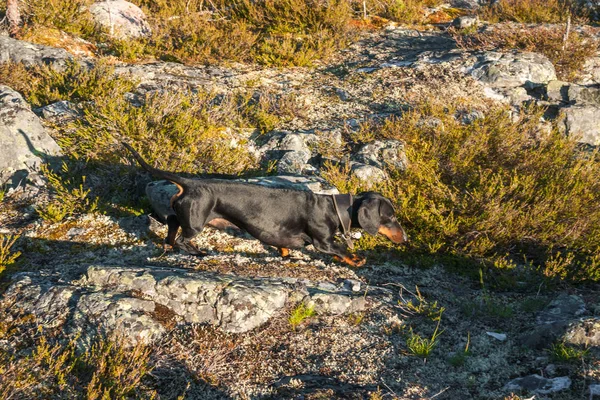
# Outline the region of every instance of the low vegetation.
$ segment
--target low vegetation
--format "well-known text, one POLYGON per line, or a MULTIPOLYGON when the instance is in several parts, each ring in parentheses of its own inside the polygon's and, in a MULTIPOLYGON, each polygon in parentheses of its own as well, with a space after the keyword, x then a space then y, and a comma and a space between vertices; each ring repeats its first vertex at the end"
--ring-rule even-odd
MULTIPOLYGON (((469 105, 443 103, 433 100, 418 104, 409 112, 378 125, 365 126, 350 138, 359 142, 364 138, 393 139, 403 140, 410 164, 405 172, 389 170, 391 178, 378 185, 378 189, 395 201, 400 219, 411 234, 410 253, 411 261, 421 263, 433 262, 466 267, 475 277, 479 268, 502 268, 502 273, 509 276, 518 271, 517 265, 538 270, 545 276, 578 281, 600 281, 600 212, 598 208, 600 191, 600 163, 597 152, 584 153, 578 152, 576 138, 568 138, 553 127, 543 132, 538 124, 544 110, 529 108, 514 116, 503 106, 492 106, 486 116, 468 125, 463 124, 455 117, 462 107, 473 107, 469 105), (421 121, 436 120, 435 126, 421 121), (422 254, 421 258, 414 255, 417 250, 422 254)), ((360 191, 343 167, 330 166, 324 175, 341 190, 360 191)), ((365 249, 389 245, 382 241, 370 239, 358 243, 365 249)))
POLYGON ((439 327, 441 322, 441 318, 440 318, 432 335, 430 338, 421 336, 415 333, 411 330, 407 339, 406 340, 406 344, 409 350, 413 355, 424 358, 427 358, 436 346, 438 345, 440 336, 444 331, 439 331, 439 327))
POLYGON ((84 398, 90 400, 102 399, 143 398, 154 398, 155 394, 152 390, 145 390, 141 380, 152 370, 149 360, 150 349, 142 344, 127 349, 119 338, 107 339, 98 339, 83 351, 77 345, 77 338, 63 344, 50 332, 37 325, 31 316, 23 315, 17 319, 10 318, 0 323, 0 340, 11 342, 16 347, 11 347, 11 351, 0 350, 0 398, 84 398))
POLYGON ((11 249, 20 236, 16 235, 8 235, 0 234, 0 275, 4 272, 7 267, 15 263, 16 259, 21 255, 21 251, 12 251, 11 249))
POLYGON ((578 0, 499 0, 497 1, 490 1, 488 6, 479 9, 479 15, 483 19, 493 23, 497 22, 510 21, 524 23, 557 23, 566 22, 567 18, 571 16, 581 21, 587 21, 587 12, 578 0))
POLYGON ((553 360, 559 362, 580 362, 589 354, 589 349, 581 349, 571 345, 560 342, 552 345, 550 349, 550 353, 553 360))
POLYGON ((296 330, 299 325, 309 318, 315 315, 315 310, 313 305, 308 306, 303 303, 299 303, 291 312, 288 320, 293 330, 296 330))
POLYGON ((451 29, 450 32, 461 48, 472 50, 482 50, 487 51, 491 50, 510 51, 516 49, 544 54, 554 65, 559 79, 570 81, 576 78, 588 58, 594 57, 599 47, 598 40, 591 36, 574 31, 570 32, 565 42, 565 26, 541 26, 533 27, 517 24, 503 24, 491 27, 480 32, 469 30, 462 32, 451 29))

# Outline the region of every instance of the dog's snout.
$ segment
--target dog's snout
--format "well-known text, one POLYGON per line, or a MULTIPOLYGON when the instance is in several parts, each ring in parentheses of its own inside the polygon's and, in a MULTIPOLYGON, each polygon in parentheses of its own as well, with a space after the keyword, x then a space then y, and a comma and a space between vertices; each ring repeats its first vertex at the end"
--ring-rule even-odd
POLYGON ((407 241, 408 239, 406 233, 402 227, 398 224, 397 226, 391 227, 381 226, 378 231, 379 233, 384 235, 394 243, 399 244, 407 241))

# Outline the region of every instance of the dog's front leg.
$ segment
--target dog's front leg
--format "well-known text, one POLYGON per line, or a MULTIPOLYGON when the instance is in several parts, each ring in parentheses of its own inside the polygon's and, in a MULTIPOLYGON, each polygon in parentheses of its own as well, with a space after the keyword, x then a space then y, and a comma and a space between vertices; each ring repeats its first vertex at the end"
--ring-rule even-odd
POLYGON ((191 241, 196 235, 194 231, 193 233, 189 230, 182 228, 182 235, 177 238, 175 242, 176 246, 180 249, 191 255, 202 256, 206 256, 207 253, 200 251, 191 241))
POLYGON ((333 255, 336 260, 346 263, 354 267, 360 267, 365 264, 366 260, 356 255, 352 255, 348 250, 346 246, 342 244, 333 242, 324 242, 314 241, 313 244, 315 248, 319 251, 324 253, 333 255))

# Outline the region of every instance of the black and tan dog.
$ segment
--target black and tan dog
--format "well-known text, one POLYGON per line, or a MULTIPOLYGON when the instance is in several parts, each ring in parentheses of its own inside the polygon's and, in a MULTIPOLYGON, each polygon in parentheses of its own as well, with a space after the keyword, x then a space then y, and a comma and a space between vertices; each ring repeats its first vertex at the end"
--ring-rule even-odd
POLYGON ((381 194, 372 192, 362 193, 353 198, 349 195, 325 195, 299 190, 270 188, 258 185, 219 179, 189 179, 151 167, 128 144, 122 143, 143 167, 154 176, 173 182, 180 190, 171 198, 171 205, 176 215, 168 218, 168 233, 166 242, 173 247, 178 247, 191 254, 203 255, 190 241, 208 224, 225 226, 231 224, 247 232, 262 242, 279 248, 282 256, 287 256, 290 248, 298 248, 311 243, 318 251, 336 256, 336 258, 353 266, 362 266, 365 260, 349 253, 348 246, 352 244, 348 234, 351 227, 363 229, 371 235, 383 234, 395 243, 407 241, 405 232, 396 219, 392 203, 381 194), (333 238, 338 231, 343 232, 348 243, 340 243, 333 238), (176 237, 180 226, 183 235, 176 237))

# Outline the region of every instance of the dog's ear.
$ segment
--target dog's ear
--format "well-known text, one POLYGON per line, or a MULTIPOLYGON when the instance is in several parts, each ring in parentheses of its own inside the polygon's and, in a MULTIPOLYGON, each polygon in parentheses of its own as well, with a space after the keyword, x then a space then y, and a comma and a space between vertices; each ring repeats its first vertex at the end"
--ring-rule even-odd
POLYGON ((358 221, 361 227, 368 233, 373 236, 377 235, 380 225, 380 214, 379 216, 380 200, 378 199, 369 199, 364 201, 363 201, 359 207, 357 217, 358 215, 358 221))

